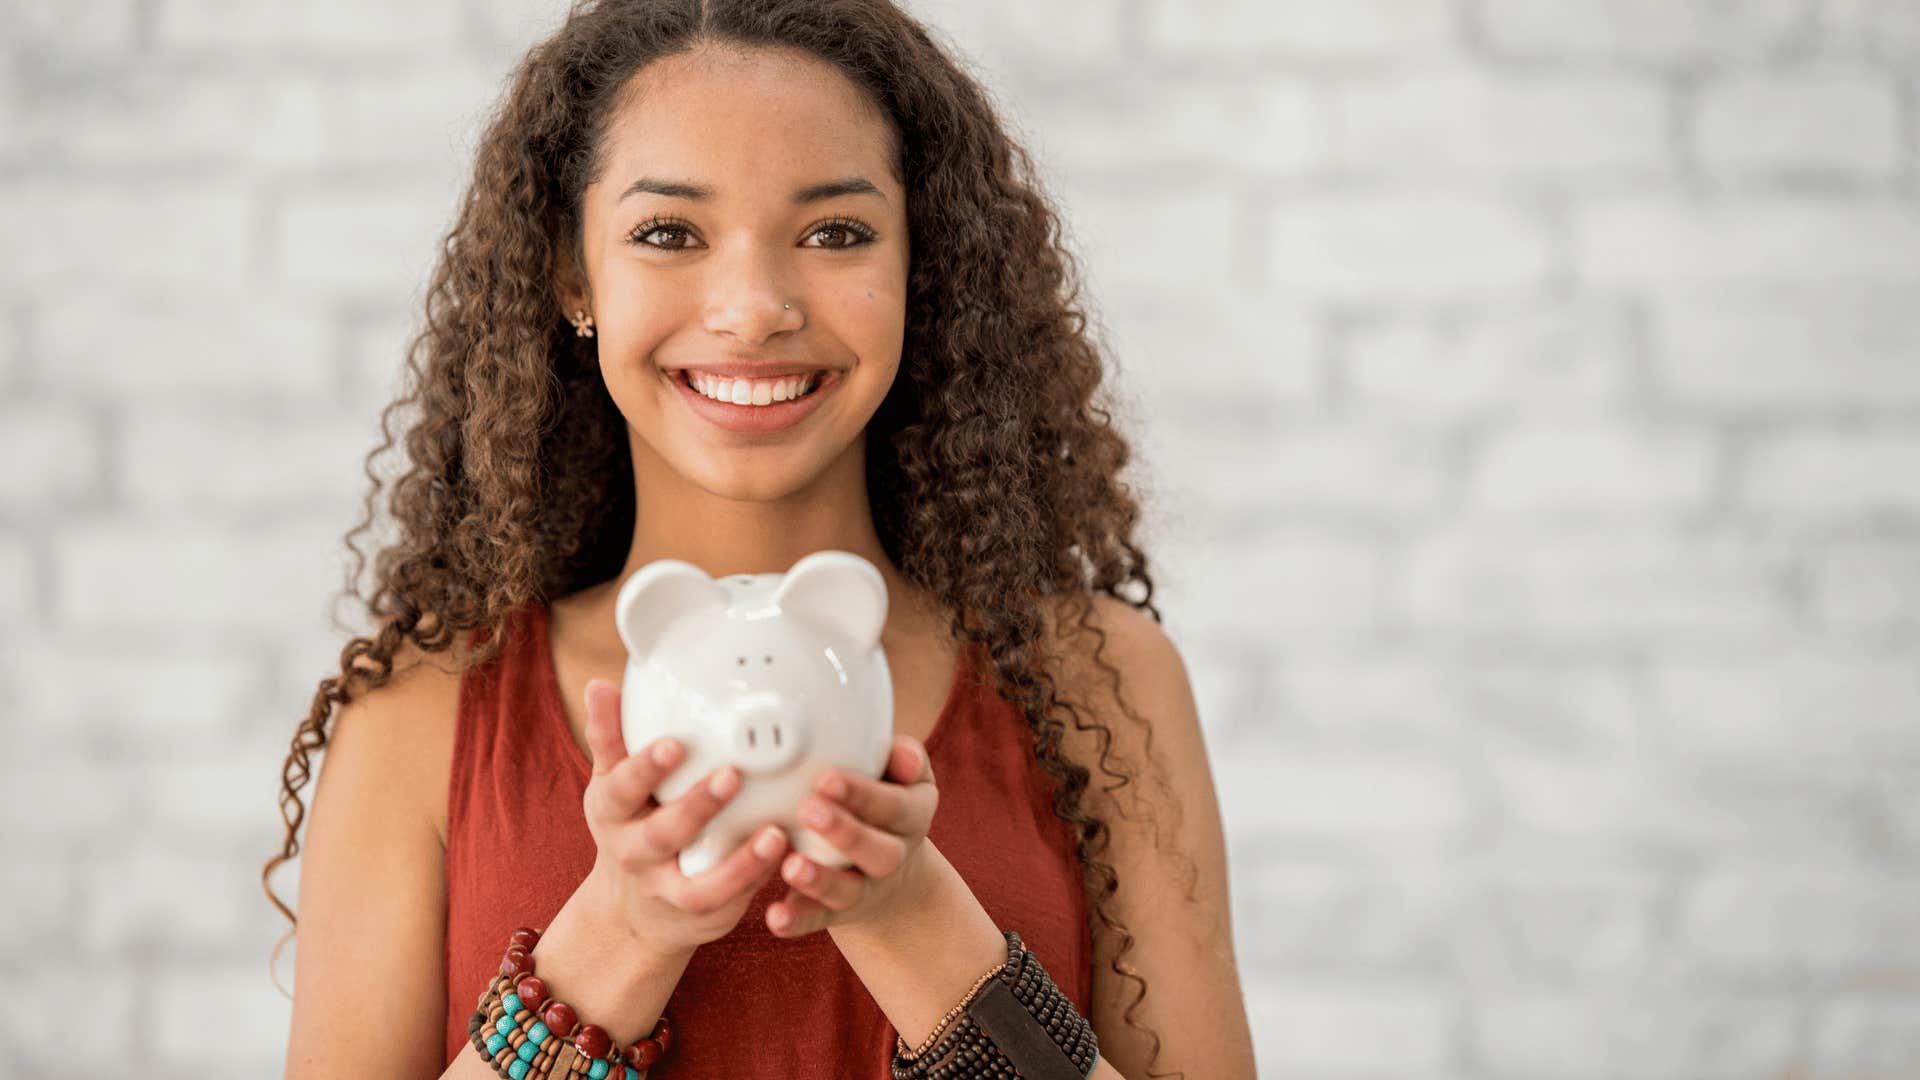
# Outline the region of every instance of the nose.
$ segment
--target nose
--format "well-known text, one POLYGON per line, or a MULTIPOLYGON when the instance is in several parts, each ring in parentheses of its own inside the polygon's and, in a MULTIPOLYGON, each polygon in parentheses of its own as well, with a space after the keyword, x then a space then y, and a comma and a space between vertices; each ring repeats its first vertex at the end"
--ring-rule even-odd
POLYGON ((808 749, 810 731, 805 712, 795 701, 771 692, 762 691, 747 694, 733 704, 730 719, 731 758, 747 774, 778 771, 795 761, 808 749))
POLYGON ((777 256, 744 244, 731 257, 713 260, 703 320, 708 333, 731 338, 744 345, 758 346, 779 332, 799 330, 806 321, 796 290, 791 288, 783 268, 776 263, 777 256))

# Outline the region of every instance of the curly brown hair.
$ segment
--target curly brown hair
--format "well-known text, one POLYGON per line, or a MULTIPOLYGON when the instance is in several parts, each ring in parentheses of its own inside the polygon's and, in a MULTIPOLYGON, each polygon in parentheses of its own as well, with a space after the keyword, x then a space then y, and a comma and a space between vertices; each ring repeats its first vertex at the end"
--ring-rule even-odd
MULTIPOLYGON (((381 413, 383 443, 368 455, 364 517, 344 538, 355 559, 345 593, 364 604, 377 630, 344 646, 338 675, 322 679, 282 769, 283 847, 261 871, 268 900, 297 927, 297 916, 272 892, 271 872, 296 856, 312 754, 323 749, 335 707, 389 681, 401 649, 442 652, 476 628, 490 631, 464 660, 469 668, 497 656, 511 611, 617 577, 629 548, 636 512, 626 424, 602 380, 593 345, 555 317, 555 256, 580 255, 583 194, 594 175, 622 87, 647 63, 710 43, 797 49, 830 63, 870 95, 890 119, 899 172, 906 180, 911 248, 901 372, 867 428, 870 509, 885 552, 907 579, 941 603, 957 641, 990 657, 994 689, 1025 713, 1038 762, 1055 781, 1054 812, 1073 826, 1091 912, 1118 941, 1111 969, 1139 985, 1123 1016, 1151 1040, 1150 1075, 1162 1040, 1134 1019, 1148 985, 1124 959, 1135 939, 1108 908, 1118 888, 1106 823, 1081 806, 1091 773, 1062 750, 1066 722, 1096 738, 1109 793, 1135 776, 1088 705, 1062 693, 1052 667, 1066 641, 1090 635, 1090 656, 1123 714, 1141 728, 1151 763, 1151 727, 1121 700, 1119 671, 1102 654, 1108 635, 1093 619, 1096 597, 1110 597, 1159 620, 1145 554, 1134 538, 1140 506, 1120 474, 1130 452, 1104 401, 1102 349, 1079 300, 1078 270, 1026 151, 1005 133, 987 94, 918 23, 886 0, 603 0, 575 4, 561 27, 522 59, 477 147, 474 175, 429 281, 424 322, 407 347, 408 388, 381 413), (373 462, 395 446, 394 419, 404 413, 410 469, 389 483, 395 534, 373 559, 375 589, 367 600, 358 585, 369 563, 357 540, 372 527, 382 483, 373 462)), ((1157 769, 1169 811, 1180 809, 1157 769)))

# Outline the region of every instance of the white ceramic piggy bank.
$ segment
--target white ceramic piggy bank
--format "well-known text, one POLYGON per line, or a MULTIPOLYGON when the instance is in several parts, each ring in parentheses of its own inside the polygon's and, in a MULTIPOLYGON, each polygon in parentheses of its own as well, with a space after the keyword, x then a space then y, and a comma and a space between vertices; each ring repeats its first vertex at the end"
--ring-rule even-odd
POLYGON ((627 749, 637 754, 664 736, 681 740, 688 754, 657 787, 655 798, 664 805, 728 763, 741 770, 741 787, 678 858, 679 871, 691 877, 718 863, 767 823, 783 826, 793 849, 824 866, 846 867, 851 861, 794 816, 821 773, 831 769, 877 778, 883 775, 893 735, 893 694, 890 671, 879 640, 887 609, 885 581, 869 561, 846 551, 822 551, 804 557, 785 573, 712 577, 684 560, 658 560, 639 569, 622 585, 616 604, 617 627, 629 654, 623 680, 622 727, 627 749))

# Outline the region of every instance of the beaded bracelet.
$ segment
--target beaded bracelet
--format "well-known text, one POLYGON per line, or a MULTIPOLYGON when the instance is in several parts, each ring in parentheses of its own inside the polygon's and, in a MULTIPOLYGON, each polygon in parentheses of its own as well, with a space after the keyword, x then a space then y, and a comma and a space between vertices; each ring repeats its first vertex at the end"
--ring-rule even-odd
POLYGON ((521 1080, 555 1077, 584 1077, 590 1080, 645 1080, 649 1067, 660 1060, 672 1042, 671 1022, 663 1013, 650 1035, 623 1049, 598 1025, 580 1023, 571 1005, 550 997, 543 981, 535 976, 531 950, 540 938, 539 930, 523 927, 515 930, 497 975, 482 994, 469 1025, 470 1042, 500 1076, 521 1080))
POLYGON ((1007 966, 1007 961, 1003 961, 978 979, 959 1003, 949 1010, 919 1046, 909 1051, 902 1037, 896 1036, 896 1051, 902 1059, 910 1062, 923 1056, 940 1038, 949 1026, 975 998, 983 985, 1007 966))
POLYGON ((1015 931, 1003 931, 1008 944, 1009 958, 984 976, 917 1050, 910 1051, 898 1035, 891 1070, 894 1080, 964 1080, 976 1077, 1024 1076, 1032 1080, 1082 1080, 1090 1076, 1098 1061, 1097 1038, 1091 1027, 1052 980, 1015 931))

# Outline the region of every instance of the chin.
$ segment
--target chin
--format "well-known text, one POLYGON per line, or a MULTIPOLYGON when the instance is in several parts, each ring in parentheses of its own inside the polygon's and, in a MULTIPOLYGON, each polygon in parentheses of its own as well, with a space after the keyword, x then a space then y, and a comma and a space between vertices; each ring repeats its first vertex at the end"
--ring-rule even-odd
POLYGON ((740 502, 773 502, 787 498, 812 486, 826 470, 821 464, 796 459, 791 450, 787 450, 782 458, 779 452, 760 453, 744 452, 740 457, 762 459, 759 465, 742 459, 735 468, 727 468, 717 461, 705 461, 692 471, 681 473, 692 483, 715 497, 740 502))

